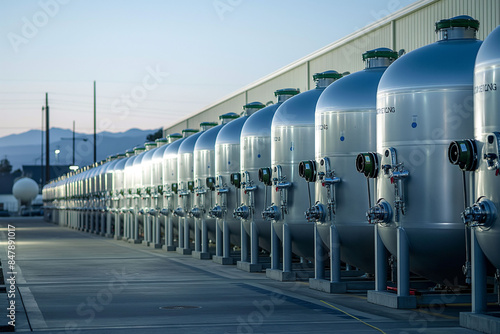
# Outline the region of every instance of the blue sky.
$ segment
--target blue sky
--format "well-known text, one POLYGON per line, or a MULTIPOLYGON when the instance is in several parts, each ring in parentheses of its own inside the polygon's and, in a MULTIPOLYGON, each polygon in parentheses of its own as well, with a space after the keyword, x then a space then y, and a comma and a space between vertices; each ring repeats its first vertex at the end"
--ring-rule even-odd
POLYGON ((327 0, 194 0, 190 1, 150 0, 1 0, 0 8, 0 136, 40 128, 45 92, 49 92, 50 119, 51 127, 71 128, 74 120, 78 132, 92 133, 93 129, 93 80, 97 82, 98 131, 124 131, 130 128, 152 129, 172 124, 240 88, 415 1, 411 0, 353 0, 349 1, 327 0))

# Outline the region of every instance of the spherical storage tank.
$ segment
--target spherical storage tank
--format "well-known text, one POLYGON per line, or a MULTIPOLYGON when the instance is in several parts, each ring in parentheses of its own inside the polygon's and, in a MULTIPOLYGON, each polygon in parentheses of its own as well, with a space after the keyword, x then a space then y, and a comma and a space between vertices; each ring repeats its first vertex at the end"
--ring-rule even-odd
POLYGON ((15 182, 13 186, 12 191, 13 195, 19 200, 23 202, 31 203, 31 202, 37 195, 39 190, 38 185, 35 181, 30 178, 24 177, 15 182))
POLYGON ((472 137, 473 77, 475 57, 482 42, 475 38, 479 22, 466 15, 436 22, 438 41, 410 52, 396 60, 386 71, 380 81, 377 94, 377 151, 379 168, 377 179, 377 204, 369 210, 368 215, 371 223, 378 223, 378 231, 385 247, 398 258, 398 267, 410 270, 435 282, 451 285, 457 285, 464 281, 462 266, 465 262, 465 232, 460 214, 464 206, 460 171, 448 162, 447 152, 450 141, 472 137))
MULTIPOLYGON (((379 48, 364 53, 365 69, 339 79, 324 90, 320 97, 316 106, 315 123, 315 142, 316 162, 308 165, 304 163, 298 167, 304 169, 298 173, 307 174, 308 168, 312 168, 310 175, 316 178, 315 193, 316 204, 307 211, 307 218, 311 221, 316 221, 320 237, 326 245, 330 247, 330 228, 332 223, 338 232, 342 260, 367 272, 374 273, 374 263, 373 250, 374 244, 373 227, 366 223, 365 211, 368 206, 368 195, 366 191, 366 181, 353 167, 357 152, 376 150, 376 97, 379 81, 387 67, 397 58, 397 53, 387 48, 379 48)), ((370 191, 374 192, 374 183, 372 179, 370 191)), ((309 183, 315 179, 306 179, 309 183)), ((373 198, 373 193, 369 195, 373 198)))
MULTIPOLYGON (((475 153, 469 149, 462 150, 463 146, 468 147, 469 141, 457 142, 456 151, 460 153, 457 158, 467 157, 469 163, 461 166, 465 170, 473 170, 477 166, 477 170, 474 174, 475 180, 475 195, 476 203, 471 207, 467 208, 463 214, 465 222, 475 227, 475 236, 485 255, 496 268, 500 268, 500 228, 498 220, 498 213, 500 209, 500 179, 499 175, 500 165, 500 80, 500 27, 497 27, 485 40, 480 49, 476 58, 474 80, 474 136, 477 149, 475 153)), ((450 156, 450 160, 457 160, 450 156)))
MULTIPOLYGON (((327 71, 313 75, 316 82, 317 88, 299 94, 285 101, 277 110, 273 118, 271 130, 271 170, 266 175, 272 174, 273 184, 271 190, 272 205, 263 212, 263 217, 271 220, 275 232, 282 241, 284 256, 288 256, 290 249, 297 255, 307 258, 313 258, 313 223, 308 222, 304 217, 304 213, 309 207, 308 189, 306 183, 300 180, 298 173, 298 165, 300 161, 314 158, 314 125, 316 104, 320 95, 327 86, 343 75, 335 71, 327 71)), ((289 271, 291 263, 289 258, 282 271, 289 271)))
POLYGON ((299 89, 289 88, 275 91, 275 95, 277 98, 277 103, 268 106, 252 114, 244 124, 241 131, 240 163, 242 168, 240 168, 243 185, 241 189, 241 200, 242 204, 235 210, 235 215, 242 220, 244 228, 251 238, 253 245, 251 245, 252 259, 256 261, 259 246, 267 251, 271 250, 270 222, 262 218, 261 214, 270 202, 270 194, 268 199, 268 203, 264 203, 266 197, 265 192, 267 191, 266 186, 259 182, 258 173, 260 168, 271 166, 271 128, 272 120, 276 111, 281 104, 288 99, 300 93, 299 89))

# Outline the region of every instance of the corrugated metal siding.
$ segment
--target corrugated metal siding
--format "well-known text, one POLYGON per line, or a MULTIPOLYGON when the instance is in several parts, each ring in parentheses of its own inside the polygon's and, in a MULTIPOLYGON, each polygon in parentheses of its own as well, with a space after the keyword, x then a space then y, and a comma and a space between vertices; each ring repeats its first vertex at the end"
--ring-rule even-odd
POLYGON ((274 93, 277 89, 287 88, 299 88, 301 92, 306 91, 307 89, 307 64, 303 64, 290 71, 289 71, 247 91, 248 102, 258 101, 265 104, 271 100, 274 104, 276 101, 274 93))
POLYGON ((496 0, 442 0, 429 5, 401 18, 395 19, 395 48, 399 50, 402 48, 408 52, 425 45, 432 43, 436 41, 435 22, 445 18, 450 18, 459 15, 469 15, 480 21, 480 28, 478 32, 478 39, 484 39, 499 23, 500 1, 496 0))
POLYGON ((365 51, 381 47, 391 47, 391 28, 389 23, 383 26, 362 36, 310 61, 310 72, 309 83, 311 88, 316 87, 312 78, 313 73, 322 72, 326 70, 335 70, 341 73, 348 71, 352 73, 364 69, 364 63, 362 59, 362 55, 365 51))
POLYGON ((311 76, 315 73, 332 69, 341 72, 349 71, 350 73, 363 69, 364 65, 361 59, 361 54, 367 50, 379 47, 391 47, 396 50, 404 49, 408 52, 436 41, 436 35, 434 29, 435 22, 444 18, 450 18, 457 15, 469 15, 480 21, 480 28, 477 37, 482 40, 494 29, 500 24, 500 0, 438 0, 429 4, 422 3, 421 7, 414 11, 396 18, 392 21, 381 26, 375 26, 367 33, 350 40, 327 52, 316 56, 312 55, 309 61, 301 63, 287 71, 249 88, 246 92, 240 93, 185 120, 165 128, 165 134, 178 132, 187 127, 197 128, 202 121, 217 121, 219 115, 228 112, 240 112, 243 105, 247 102, 259 101, 263 103, 270 101, 275 102, 274 91, 283 88, 299 88, 302 92, 315 87, 311 76))

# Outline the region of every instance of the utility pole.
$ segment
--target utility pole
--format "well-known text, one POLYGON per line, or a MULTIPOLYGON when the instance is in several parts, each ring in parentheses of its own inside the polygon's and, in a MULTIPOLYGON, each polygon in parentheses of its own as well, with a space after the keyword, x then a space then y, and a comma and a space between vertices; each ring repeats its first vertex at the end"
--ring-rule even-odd
POLYGON ((50 179, 50 151, 49 136, 50 138, 49 129, 49 114, 48 97, 48 93, 46 93, 46 103, 45 107, 46 117, 46 159, 45 182, 48 183, 50 179))
POLYGON ((43 127, 44 120, 43 116, 44 112, 44 107, 42 107, 41 122, 41 129, 40 127, 41 133, 41 147, 40 166, 40 184, 42 189, 45 184, 43 169, 43 134, 44 136, 43 127))
POLYGON ((94 81, 94 163, 96 163, 96 81, 94 81))
POLYGON ((73 143, 72 150, 73 153, 72 166, 76 165, 75 164, 75 121, 73 121, 73 140, 72 145, 73 143))
POLYGON ((71 138, 66 138, 64 137, 60 139, 63 140, 72 140, 72 145, 73 149, 72 150, 73 154, 72 159, 72 166, 76 166, 75 165, 76 158, 75 160, 76 152, 76 140, 82 140, 86 142, 89 139, 80 137, 76 138, 75 121, 73 121, 73 134, 71 138))

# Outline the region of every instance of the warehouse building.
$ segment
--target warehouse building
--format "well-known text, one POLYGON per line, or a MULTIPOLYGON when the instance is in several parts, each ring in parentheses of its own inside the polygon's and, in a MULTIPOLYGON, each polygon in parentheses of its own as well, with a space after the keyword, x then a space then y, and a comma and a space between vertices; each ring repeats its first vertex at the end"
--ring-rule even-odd
POLYGON ((500 1, 496 0, 422 0, 414 3, 400 10, 391 13, 392 8, 397 6, 397 1, 388 0, 386 12, 387 16, 343 38, 248 85, 175 124, 168 124, 164 126, 164 135, 181 131, 186 128, 197 128, 202 121, 216 121, 219 115, 228 112, 239 112, 245 104, 254 101, 259 101, 265 103, 275 100, 274 91, 283 88, 291 87, 306 91, 315 87, 312 77, 314 73, 332 69, 342 72, 355 72, 365 68, 360 56, 366 51, 380 47, 389 47, 394 50, 404 50, 408 52, 436 41, 434 30, 434 23, 440 19, 453 17, 459 15, 469 15, 480 21, 478 38, 482 40, 496 27, 500 24, 500 1))

